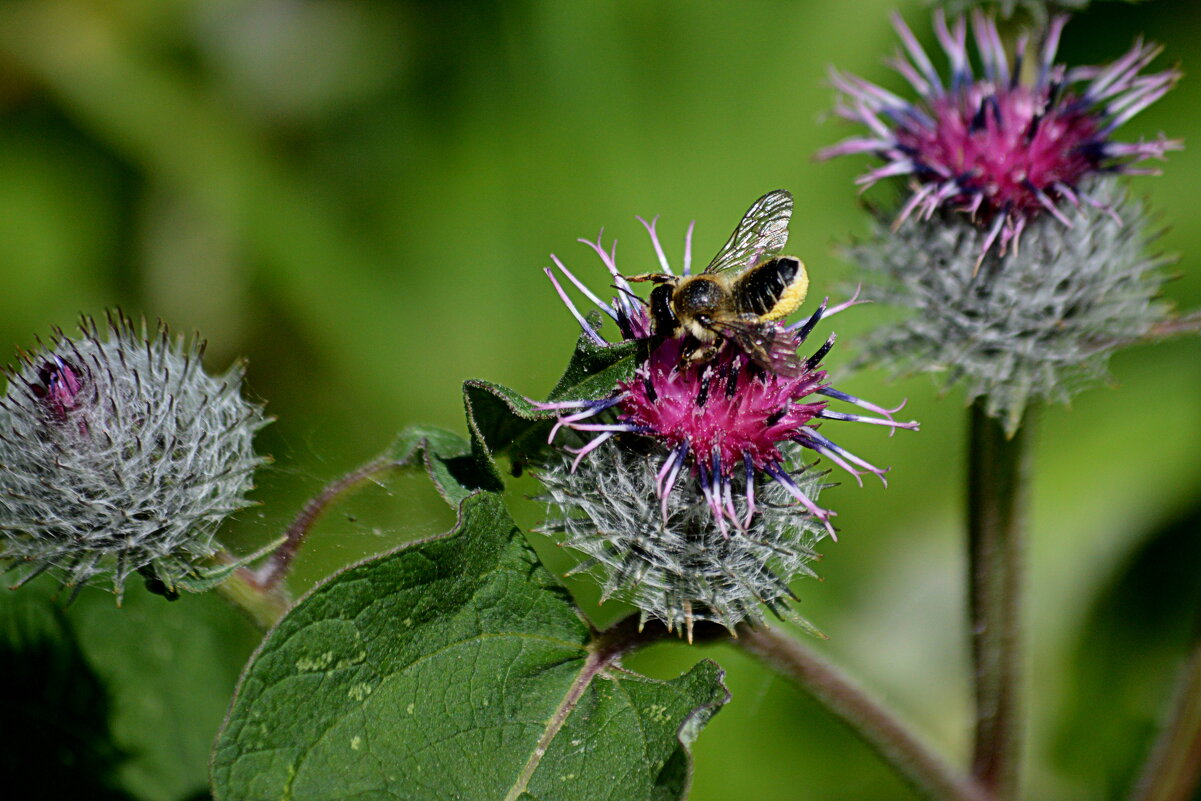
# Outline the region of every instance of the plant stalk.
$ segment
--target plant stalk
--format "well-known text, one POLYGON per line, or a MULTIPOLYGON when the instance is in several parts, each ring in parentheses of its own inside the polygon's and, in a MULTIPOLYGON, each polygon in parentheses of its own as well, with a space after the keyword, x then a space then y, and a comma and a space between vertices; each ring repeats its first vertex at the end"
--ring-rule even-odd
POLYGON ((1019 791, 1024 718, 1023 697, 1022 587, 1024 558, 1024 537, 1031 413, 1011 438, 1007 436, 1002 422, 988 415, 979 399, 970 408, 967 500, 968 508, 969 591, 971 646, 975 695, 975 729, 972 774, 997 801, 1014 801, 1019 791))
POLYGON ((272 590, 287 574, 295 557, 308 534, 319 519, 329 508, 346 494, 372 478, 397 466, 397 462, 387 458, 379 458, 365 464, 326 486, 321 493, 309 501, 287 529, 284 542, 272 554, 265 565, 257 571, 239 571, 246 582, 264 590, 272 590))
POLYGON ((291 604, 287 594, 279 587, 268 589, 261 588, 247 577, 253 575, 252 571, 241 568, 233 572, 230 576, 215 587, 216 592, 243 611, 259 629, 267 630, 287 612, 291 604))
POLYGON ((1182 670, 1170 718, 1151 751, 1131 795, 1131 801, 1191 801, 1196 797, 1201 778, 1201 631, 1195 638, 1188 658, 1182 670))
POLYGON ((925 744, 894 712, 805 645, 772 629, 739 627, 739 637, 731 641, 812 696, 878 754, 918 791, 928 798, 938 801, 991 801, 991 797, 984 786, 972 778, 962 774, 925 744))

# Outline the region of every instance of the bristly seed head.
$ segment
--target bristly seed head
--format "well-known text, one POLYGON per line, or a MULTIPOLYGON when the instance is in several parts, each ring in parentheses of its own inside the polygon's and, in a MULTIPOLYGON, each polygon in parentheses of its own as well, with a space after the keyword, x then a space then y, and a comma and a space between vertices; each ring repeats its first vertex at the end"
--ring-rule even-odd
POLYGON ((1138 42, 1125 56, 1106 66, 1069 68, 1053 63, 1067 16, 1052 17, 1044 33, 1030 81, 1026 79, 1028 37, 1019 38, 1011 64, 994 20, 977 11, 972 25, 982 76, 976 77, 968 54, 966 21, 960 17, 950 28, 941 9, 934 16, 936 35, 950 63, 950 78, 945 83, 913 33, 898 15, 893 20, 906 52, 889 62, 915 89, 919 99, 912 103, 866 80, 832 69, 831 82, 841 93, 835 113, 869 128, 869 136, 852 137, 819 153, 818 158, 869 152, 884 163, 857 180, 865 188, 890 176, 909 175, 912 192, 895 219, 896 227, 912 215, 929 220, 938 210, 951 209, 966 215, 985 230, 980 258, 996 243, 1002 253, 1017 248, 1022 233, 1031 221, 1047 213, 1066 226, 1073 225, 1064 207, 1100 204, 1086 189, 1088 179, 1105 173, 1155 173, 1135 165, 1181 147, 1179 140, 1116 142, 1112 137, 1116 129, 1167 92, 1181 76, 1176 69, 1140 76, 1162 48, 1138 42))
POLYGON ((218 549, 213 536, 222 519, 250 503, 243 496, 252 486, 252 472, 265 461, 253 452, 252 435, 267 422, 260 407, 241 398, 241 370, 236 366, 221 378, 207 375, 200 364, 203 342, 170 337, 163 325, 150 332, 118 313, 109 314, 105 330, 88 318, 82 319, 79 339, 70 339, 57 329, 51 341, 6 370, 7 390, 0 400, 0 558, 25 571, 18 584, 50 569, 75 589, 108 575, 118 597, 128 576, 138 571, 170 594, 179 582, 194 576, 218 549))
MULTIPOLYGON (((805 625, 787 606, 795 598, 788 583, 797 576, 814 576, 810 563, 820 558, 814 549, 826 533, 824 526, 803 508, 782 485, 754 473, 735 477, 732 502, 742 515, 748 498, 757 498, 750 524, 733 536, 725 536, 715 527, 698 482, 685 481, 661 503, 654 497, 659 480, 655 457, 636 453, 611 440, 596 448, 590 457, 573 470, 566 460, 550 463, 537 473, 546 490, 547 518, 541 529, 587 557, 572 572, 594 572, 603 587, 602 599, 614 598, 634 603, 644 620, 656 619, 689 637, 696 621, 713 621, 733 631, 740 622, 762 623, 765 608, 805 625)), ((797 463, 801 448, 785 444, 781 462, 807 497, 818 497, 825 473, 797 463)))
POLYGON ((1028 405, 1035 401, 1068 402, 1074 394, 1105 375, 1109 354, 1138 340, 1169 315, 1170 306, 1159 297, 1169 259, 1148 252, 1158 232, 1149 224, 1140 203, 1127 201, 1115 178, 1092 183, 1088 188, 1112 213, 1087 205, 1071 211, 1072 228, 1046 217, 1032 222, 1020 251, 977 262, 985 232, 949 213, 937 225, 909 226, 892 233, 881 219, 872 238, 849 247, 848 256, 870 276, 862 288, 868 298, 909 311, 904 318, 868 335, 861 362, 888 368, 898 375, 934 374, 947 384, 961 383, 970 399, 984 397, 986 410, 1015 432, 1028 405))

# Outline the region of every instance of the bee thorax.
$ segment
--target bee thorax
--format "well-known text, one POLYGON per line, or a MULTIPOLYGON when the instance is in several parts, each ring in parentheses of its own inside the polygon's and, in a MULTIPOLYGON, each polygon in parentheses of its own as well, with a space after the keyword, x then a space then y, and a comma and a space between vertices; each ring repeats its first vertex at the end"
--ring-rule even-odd
POLYGON ((713 316, 724 304, 728 304, 729 294, 725 287, 711 276, 695 276, 680 283, 673 293, 672 304, 677 317, 684 319, 701 315, 713 316))

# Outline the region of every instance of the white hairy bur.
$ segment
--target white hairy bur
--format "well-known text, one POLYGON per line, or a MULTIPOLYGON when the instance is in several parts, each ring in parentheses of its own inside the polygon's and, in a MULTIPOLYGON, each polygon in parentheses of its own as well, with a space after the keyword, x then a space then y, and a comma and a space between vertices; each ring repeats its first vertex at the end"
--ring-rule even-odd
POLYGON ((22 356, 19 364, 7 371, 7 390, 0 402, 0 557, 20 572, 19 584, 49 569, 74 588, 108 576, 118 597, 131 573, 162 584, 169 592, 203 574, 204 563, 220 549, 213 536, 225 516, 250 504, 244 494, 253 487, 252 472, 265 461, 253 452, 253 435, 268 422, 260 406, 242 398, 240 364, 221 376, 208 376, 201 364, 203 341, 169 336, 163 324, 149 331, 115 312, 102 327, 86 317, 75 340, 56 332, 49 344, 22 356))

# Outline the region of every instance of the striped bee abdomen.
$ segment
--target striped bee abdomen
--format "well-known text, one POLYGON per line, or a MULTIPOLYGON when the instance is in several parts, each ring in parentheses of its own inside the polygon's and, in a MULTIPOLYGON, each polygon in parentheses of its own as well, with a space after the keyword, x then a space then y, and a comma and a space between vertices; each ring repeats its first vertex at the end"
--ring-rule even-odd
POLYGON ((808 278, 803 265, 798 259, 782 256, 762 263, 751 268, 738 277, 733 287, 733 292, 738 311, 754 313, 764 320, 780 319, 795 310, 804 299, 808 286, 808 278))

